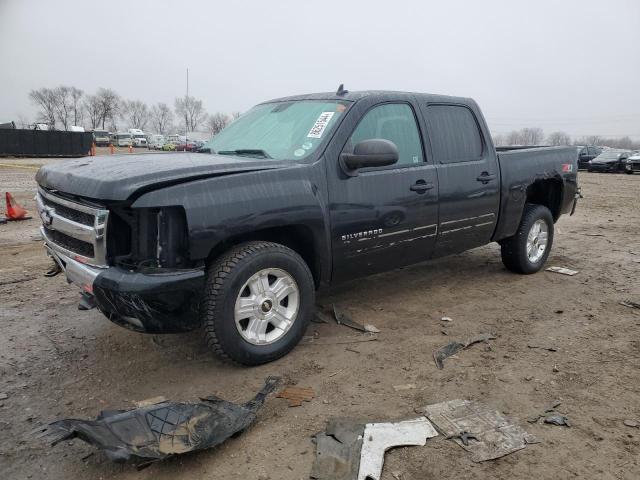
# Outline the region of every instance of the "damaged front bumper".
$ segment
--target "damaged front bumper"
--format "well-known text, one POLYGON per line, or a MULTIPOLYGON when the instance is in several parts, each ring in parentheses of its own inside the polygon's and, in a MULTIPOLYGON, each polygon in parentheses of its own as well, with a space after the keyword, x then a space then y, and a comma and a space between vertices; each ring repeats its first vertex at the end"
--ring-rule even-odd
POLYGON ((204 286, 204 269, 175 270, 158 273, 144 273, 134 272, 117 267, 94 267, 81 262, 52 245, 44 243, 48 253, 64 271, 68 282, 77 285, 97 306, 104 315, 116 324, 135 331, 147 333, 176 333, 190 331, 199 326, 198 309, 204 286))

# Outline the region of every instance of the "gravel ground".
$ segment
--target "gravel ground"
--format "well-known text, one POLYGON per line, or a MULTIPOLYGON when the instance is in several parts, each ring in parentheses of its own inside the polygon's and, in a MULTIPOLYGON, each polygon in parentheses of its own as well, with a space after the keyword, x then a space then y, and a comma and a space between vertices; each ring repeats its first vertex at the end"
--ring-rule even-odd
MULTIPOLYGON (((573 217, 563 217, 557 225, 555 243, 548 264, 579 270, 574 277, 546 272, 521 277, 503 269, 496 245, 344 284, 319 294, 319 302, 339 305, 358 322, 375 324, 381 331, 376 341, 354 343, 364 338, 355 331, 333 324, 312 324, 307 334, 317 339, 272 364, 245 369, 220 362, 208 352, 199 332, 170 336, 150 336, 132 333, 110 323, 97 312, 77 311, 78 293, 60 276, 50 279, 41 276, 50 265, 37 238, 37 219, 0 226, 0 395, 0 479, 203 479, 307 479, 315 452, 310 436, 321 429, 330 416, 351 416, 378 420, 408 417, 427 404, 458 398, 479 400, 500 410, 542 441, 498 460, 475 464, 465 450, 442 438, 430 439, 425 447, 398 448, 387 453, 382 479, 630 479, 640 478, 640 429, 623 425, 624 419, 640 420, 640 311, 619 305, 625 299, 640 301, 640 211, 637 207, 640 190, 640 176, 579 173, 585 197, 573 217), (50 447, 29 433, 37 426, 63 417, 92 418, 102 409, 129 408, 134 401, 160 395, 177 400, 193 400, 213 393, 236 402, 250 398, 268 374, 282 375, 288 383, 315 388, 316 399, 292 409, 285 400, 271 396, 251 429, 213 450, 176 457, 139 471, 130 465, 113 465, 102 454, 79 440, 50 447), (463 339, 486 331, 498 336, 487 344, 477 344, 447 360, 443 371, 435 368, 432 351, 454 339, 463 339), (572 428, 527 423, 526 419, 557 398, 561 403, 557 410, 570 417, 572 428), (414 383, 415 389, 396 391, 394 385, 414 383)), ((34 169, 0 166, 0 191, 10 190, 33 213, 34 169)), ((0 163, 32 167, 40 162, 1 158, 0 163)))

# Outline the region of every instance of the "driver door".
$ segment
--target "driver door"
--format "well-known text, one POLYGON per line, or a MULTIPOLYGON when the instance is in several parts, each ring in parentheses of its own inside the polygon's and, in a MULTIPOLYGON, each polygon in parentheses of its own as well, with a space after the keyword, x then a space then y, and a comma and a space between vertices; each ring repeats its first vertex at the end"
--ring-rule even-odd
POLYGON ((344 175, 330 181, 330 215, 332 227, 333 263, 333 278, 338 281, 387 270, 429 259, 433 251, 437 232, 438 212, 438 190, 435 166, 425 161, 422 138, 413 105, 408 102, 378 104, 367 111, 358 122, 344 148, 342 153, 351 153, 358 142, 370 139, 384 139, 393 142, 399 150, 399 159, 396 164, 385 167, 359 169, 356 176, 344 175))

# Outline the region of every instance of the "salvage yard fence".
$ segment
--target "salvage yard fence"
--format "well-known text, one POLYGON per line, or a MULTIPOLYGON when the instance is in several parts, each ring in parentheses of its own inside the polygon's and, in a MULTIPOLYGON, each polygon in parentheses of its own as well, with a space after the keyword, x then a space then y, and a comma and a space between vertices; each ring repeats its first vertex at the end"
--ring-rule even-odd
POLYGON ((47 157, 79 157, 87 155, 91 149, 94 135, 90 132, 76 132, 16 129, 0 129, 0 156, 47 157))

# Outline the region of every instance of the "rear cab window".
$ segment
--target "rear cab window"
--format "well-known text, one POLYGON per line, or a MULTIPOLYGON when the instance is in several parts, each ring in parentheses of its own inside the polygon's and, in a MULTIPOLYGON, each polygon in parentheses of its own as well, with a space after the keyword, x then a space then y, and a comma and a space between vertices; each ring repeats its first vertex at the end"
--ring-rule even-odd
POLYGON ((427 129, 435 162, 440 163, 454 163, 480 160, 483 156, 484 146, 483 138, 477 121, 471 109, 463 105, 431 104, 426 107, 426 117, 427 129))

